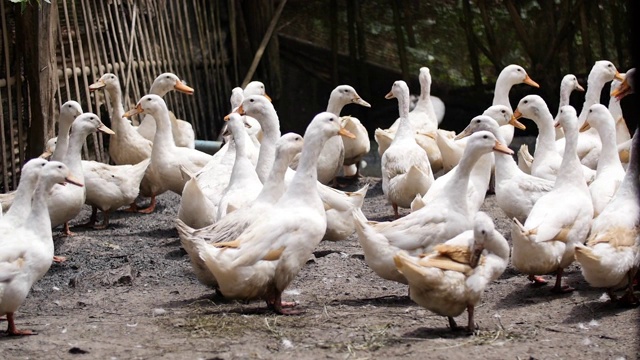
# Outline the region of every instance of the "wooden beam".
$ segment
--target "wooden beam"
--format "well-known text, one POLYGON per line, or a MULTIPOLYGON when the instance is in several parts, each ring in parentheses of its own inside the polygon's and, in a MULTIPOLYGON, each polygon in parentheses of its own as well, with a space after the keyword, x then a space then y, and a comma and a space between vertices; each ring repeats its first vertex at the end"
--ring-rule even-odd
POLYGON ((243 88, 250 82, 269 42, 272 37, 274 31, 287 0, 281 0, 281 1, 270 23, 259 47, 254 56, 253 61, 242 83, 243 88))

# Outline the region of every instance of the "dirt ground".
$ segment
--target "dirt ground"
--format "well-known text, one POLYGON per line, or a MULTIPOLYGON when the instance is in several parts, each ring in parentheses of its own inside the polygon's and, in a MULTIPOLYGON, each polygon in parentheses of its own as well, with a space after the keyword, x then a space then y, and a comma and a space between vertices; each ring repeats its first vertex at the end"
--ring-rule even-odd
MULTIPOLYGON (((150 216, 116 212, 107 231, 76 229, 77 235, 70 238, 56 238, 56 254, 69 258, 65 263, 53 265, 48 274, 36 284, 16 316, 18 328, 38 330, 39 335, 19 338, 0 337, 0 358, 5 359, 231 359, 258 358, 298 359, 315 358, 356 359, 368 358, 505 359, 635 359, 640 351, 638 327, 639 309, 617 309, 603 298, 603 291, 590 288, 575 264, 567 270, 566 281, 578 290, 568 295, 552 295, 547 288, 534 288, 511 267, 488 288, 475 315, 480 329, 473 337, 451 332, 445 318, 426 311, 408 298, 406 286, 378 278, 366 265, 355 234, 343 242, 322 242, 312 258, 283 295, 283 300, 296 300, 305 313, 298 316, 277 316, 265 311, 263 302, 244 303, 224 300, 196 280, 185 252, 181 249, 174 223, 180 198, 172 193, 159 197, 159 208, 150 216)), ((370 220, 389 220, 393 210, 383 201, 379 178, 364 178, 372 184, 364 205, 364 213, 370 220)), ((497 207, 493 196, 487 196, 484 209, 492 215, 500 231, 509 239, 508 221, 497 207)), ((90 216, 88 207, 76 221, 83 222, 90 216)), ((459 324, 466 324, 466 313, 457 318, 459 324)))

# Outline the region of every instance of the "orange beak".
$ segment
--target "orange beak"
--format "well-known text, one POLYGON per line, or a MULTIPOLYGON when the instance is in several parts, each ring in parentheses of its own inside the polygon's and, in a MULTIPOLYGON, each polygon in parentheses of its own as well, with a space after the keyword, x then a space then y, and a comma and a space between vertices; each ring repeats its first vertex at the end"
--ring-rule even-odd
POLYGON ((175 90, 186 94, 189 95, 193 95, 194 91, 194 89, 186 85, 184 82, 181 81, 177 83, 176 84, 174 87, 175 90))
POLYGON ((539 84, 534 81, 527 75, 523 82, 524 83, 533 87, 538 88, 540 87, 539 84))
POLYGON ((142 113, 144 111, 141 105, 142 104, 137 104, 137 106, 135 108, 128 111, 124 114, 123 113, 123 117, 128 118, 134 115, 142 113))

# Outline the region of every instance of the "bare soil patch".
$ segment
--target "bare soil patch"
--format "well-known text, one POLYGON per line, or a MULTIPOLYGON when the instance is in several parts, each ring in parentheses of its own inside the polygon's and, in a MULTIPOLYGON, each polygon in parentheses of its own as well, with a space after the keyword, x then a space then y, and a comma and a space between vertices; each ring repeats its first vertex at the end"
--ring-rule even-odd
MULTIPOLYGON (((490 285, 475 313, 480 330, 473 337, 451 332, 445 319, 427 311, 408 299, 406 286, 378 278, 366 265, 355 234, 345 241, 323 242, 282 298, 297 301, 305 313, 298 316, 277 316, 267 312, 262 302, 244 303, 222 299, 195 279, 174 227, 180 197, 173 194, 159 196, 159 206, 154 214, 141 215, 118 212, 113 215, 110 227, 105 230, 74 229, 78 235, 68 238, 56 238, 56 254, 69 258, 65 263, 53 265, 48 274, 35 285, 25 303, 16 315, 18 327, 39 331, 37 336, 13 338, 0 335, 0 351, 3 359, 218 359, 263 358, 295 359, 306 358, 422 358, 445 359, 473 358, 494 359, 636 359, 639 352, 638 309, 620 309, 601 299, 603 291, 590 288, 575 264, 566 271, 566 282, 578 290, 568 295, 551 294, 548 289, 531 287, 525 278, 510 267, 499 280, 490 285)), ((382 197, 379 178, 364 178, 359 185, 369 182, 372 186, 365 201, 364 213, 371 220, 390 220, 393 212, 382 197)), ((495 204, 494 196, 488 195, 483 208, 495 219, 497 228, 509 239, 509 221, 495 204)), ((90 216, 88 207, 76 221, 83 222, 90 216)), ((467 316, 462 314, 457 321, 464 325, 467 316)))

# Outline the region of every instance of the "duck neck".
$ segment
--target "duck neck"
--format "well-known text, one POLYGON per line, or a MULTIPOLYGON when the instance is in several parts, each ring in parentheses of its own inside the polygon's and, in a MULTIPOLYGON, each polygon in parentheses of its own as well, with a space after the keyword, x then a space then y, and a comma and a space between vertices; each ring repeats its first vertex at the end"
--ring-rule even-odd
POLYGON ((124 131, 128 128, 135 130, 130 125, 127 119, 126 120, 123 116, 125 112, 122 100, 122 94, 119 86, 115 86, 107 88, 107 92, 109 96, 109 100, 111 105, 111 118, 113 129, 117 136, 118 133, 124 131))
POLYGON ((69 139, 69 131, 73 122, 73 120, 69 114, 64 113, 60 116, 59 123, 59 128, 58 135, 56 143, 56 147, 52 155, 50 160, 55 161, 64 161, 64 157, 68 151, 69 139))
POLYGON ((249 175, 246 170, 249 169, 253 172, 255 171, 251 162, 248 157, 248 151, 247 147, 249 144, 249 136, 243 128, 241 123, 238 128, 232 130, 235 130, 234 134, 235 150, 236 148, 235 154, 236 158, 232 170, 231 179, 237 179, 242 178, 249 175))
POLYGON ((64 162, 67 166, 73 176, 83 182, 84 182, 84 176, 81 163, 82 159, 82 148, 86 138, 89 134, 85 131, 73 131, 70 136, 69 147, 64 162))
POLYGON ((336 96, 331 96, 328 103, 326 111, 331 113, 339 117, 340 117, 341 110, 342 110, 345 104, 341 102, 339 98, 336 96))
POLYGON ((286 193, 282 196, 304 202, 318 197, 317 182, 317 166, 319 155, 327 139, 323 137, 305 137, 305 141, 296 172, 288 187, 286 193))
POLYGON ((600 97, 604 86, 606 82, 602 79, 590 73, 588 80, 588 85, 585 96, 585 100, 581 111, 579 116, 578 127, 579 129, 585 123, 589 108, 593 105, 600 103, 600 97))
POLYGON ((398 128, 395 137, 393 141, 405 139, 413 139, 415 142, 415 134, 408 117, 409 115, 409 103, 408 94, 403 94, 397 98, 398 102, 399 114, 400 119, 398 128))
MULTIPOLYGON (((494 230, 493 234, 488 240, 485 244, 484 248, 490 253, 494 254, 504 260, 508 260, 510 255, 510 250, 509 245, 506 240, 504 240, 499 232, 494 230)), ((509 155, 503 154, 507 156, 509 155)))
POLYGON ((546 151, 555 151, 555 130, 553 126, 554 121, 552 116, 548 109, 545 110, 541 109, 538 119, 535 119, 535 122, 538 127, 538 134, 535 153, 534 157, 539 154, 544 156, 546 151))
POLYGON ((18 219, 17 216, 22 216, 30 211, 34 191, 37 185, 38 177, 33 175, 31 176, 22 176, 15 194, 15 199, 8 211, 3 217, 3 222, 11 223, 15 221, 22 221, 25 219, 18 219))
POLYGON ((583 188, 588 192, 588 188, 583 174, 582 165, 577 154, 578 131, 565 131, 565 136, 566 140, 565 149, 557 178, 556 177, 555 187, 562 186, 562 184, 568 184, 577 185, 583 188))
POLYGON ((274 203, 281 197, 285 190, 284 178, 292 157, 282 156, 276 156, 276 157, 271 170, 266 180, 260 193, 256 199, 256 202, 270 203, 274 203))
POLYGON ((420 78, 421 92, 415 107, 413 111, 417 111, 430 112, 433 108, 430 95, 430 88, 431 84, 425 79, 420 78))
POLYGON ((597 130, 600 136, 602 146, 596 169, 597 172, 600 172, 607 168, 612 166, 622 168, 622 167, 617 147, 615 129, 612 123, 608 123, 597 130))
POLYGON ((279 120, 275 110, 264 115, 259 122, 262 128, 263 136, 260 147, 258 158, 256 165, 256 171, 261 182, 265 182, 274 163, 276 156, 275 154, 276 150, 276 143, 280 137, 279 120))
POLYGON ((454 170, 455 172, 443 189, 443 193, 450 194, 449 199, 450 205, 458 212, 468 214, 467 195, 467 190, 471 172, 473 170, 474 166, 482 154, 476 152, 470 151, 468 145, 458 165, 454 170))
POLYGON ((161 156, 169 152, 173 153, 176 147, 172 133, 171 124, 168 111, 166 108, 161 108, 159 111, 152 115, 154 117, 156 124, 156 130, 153 142, 152 157, 157 156, 161 156))
MULTIPOLYGON (((31 210, 25 222, 34 233, 39 234, 38 238, 45 240, 49 240, 53 248, 51 225, 48 206, 47 205, 47 200, 48 194, 55 183, 49 179, 41 178, 33 194, 33 197, 31 201, 31 210)), ((73 185, 65 185, 68 186, 75 186, 73 185)))
POLYGON ((623 199, 633 199, 638 202, 640 202, 640 183, 639 179, 640 175, 640 130, 636 129, 635 133, 632 139, 630 154, 629 163, 625 176, 615 196, 615 198, 621 197, 623 199))
POLYGON ((157 95, 161 97, 163 97, 171 90, 168 90, 160 85, 159 83, 154 82, 151 87, 149 91, 149 94, 157 95))
POLYGON ((568 85, 562 84, 560 92, 560 100, 557 113, 559 113, 560 109, 564 106, 569 105, 570 100, 570 96, 572 92, 572 89, 568 85))
POLYGON ((508 106, 511 110, 511 106, 509 98, 509 93, 511 88, 514 84, 509 83, 507 78, 504 77, 502 73, 501 73, 496 81, 493 100, 491 105, 501 105, 508 106))

